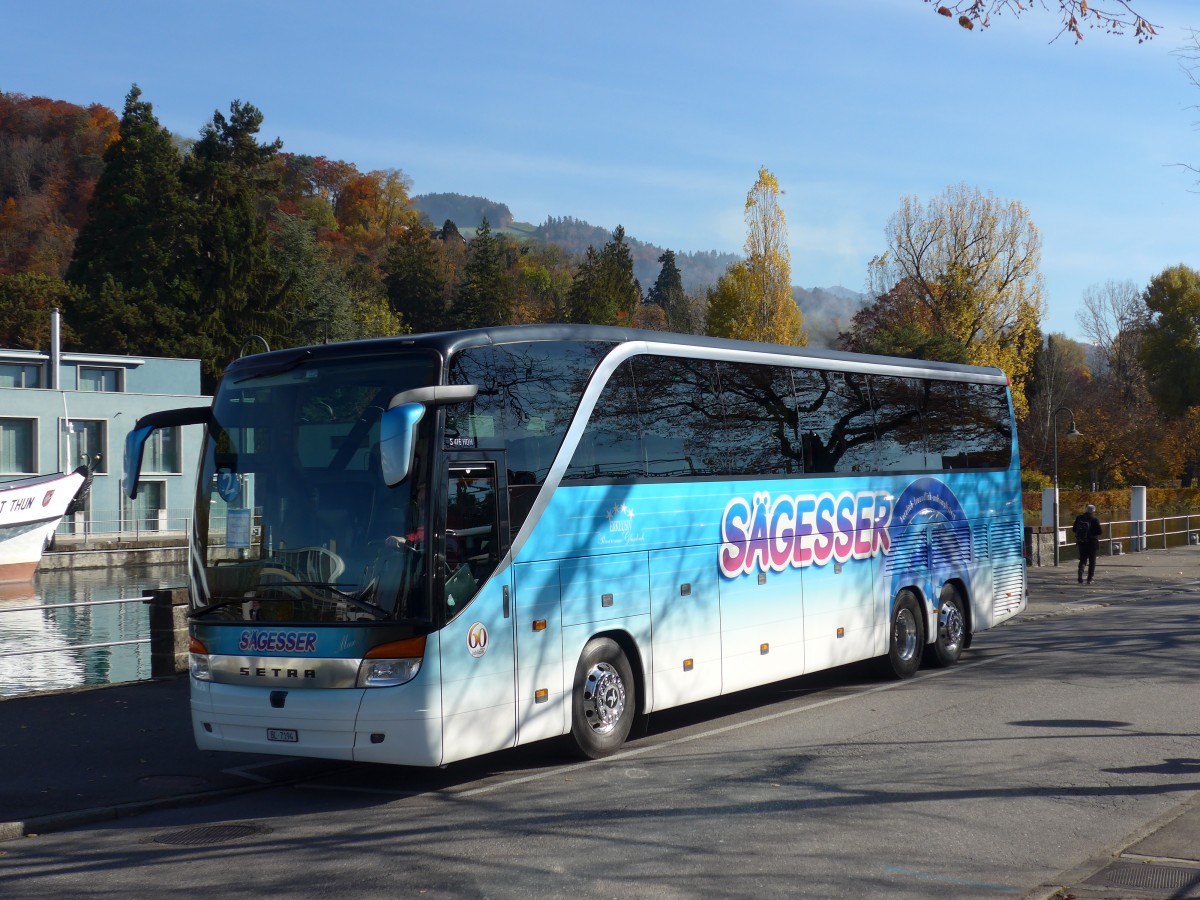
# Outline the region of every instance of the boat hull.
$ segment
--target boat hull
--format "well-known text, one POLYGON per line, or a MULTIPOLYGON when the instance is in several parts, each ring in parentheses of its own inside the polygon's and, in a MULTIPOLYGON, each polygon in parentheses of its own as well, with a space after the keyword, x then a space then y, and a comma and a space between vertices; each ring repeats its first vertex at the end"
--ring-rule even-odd
POLYGON ((63 475, 45 476, 0 484, 0 584, 30 581, 39 565, 45 545, 87 479, 86 472, 78 471, 63 475))

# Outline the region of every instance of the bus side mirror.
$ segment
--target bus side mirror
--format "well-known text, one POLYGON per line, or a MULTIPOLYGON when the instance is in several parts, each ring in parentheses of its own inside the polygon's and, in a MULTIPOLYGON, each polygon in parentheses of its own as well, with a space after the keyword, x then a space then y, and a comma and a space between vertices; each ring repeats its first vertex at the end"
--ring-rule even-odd
POLYGON ((416 427, 424 413, 426 406, 446 405, 470 401, 478 394, 479 388, 475 385, 443 385, 410 389, 399 393, 392 397, 381 419, 380 430, 380 460, 382 473, 386 484, 390 487, 400 483, 407 478, 411 470, 414 457, 416 427))
POLYGON ((207 424, 210 420, 210 408, 205 406, 160 411, 148 414, 139 418, 125 440, 122 486, 122 493, 131 499, 135 499, 137 495, 138 482, 146 442, 155 429, 193 424, 207 424))
POLYGON ((382 474, 385 482, 389 487, 400 483, 408 477, 414 457, 416 427, 424 414, 425 408, 423 403, 403 403, 388 410, 382 416, 380 426, 380 459, 382 474))
POLYGON ((149 426, 136 428, 128 433, 125 441, 122 484, 122 493, 131 499, 136 498, 139 478, 145 443, 154 429, 149 426))

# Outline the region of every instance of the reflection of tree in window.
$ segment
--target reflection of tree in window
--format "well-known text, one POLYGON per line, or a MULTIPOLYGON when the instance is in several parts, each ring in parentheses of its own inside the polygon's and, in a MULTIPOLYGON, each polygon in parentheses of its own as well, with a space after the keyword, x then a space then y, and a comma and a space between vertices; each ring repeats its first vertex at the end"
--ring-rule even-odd
POLYGON ((964 397, 965 385, 959 382, 928 380, 926 384, 926 400, 924 412, 926 439, 931 468, 946 470, 966 468, 969 464, 964 432, 964 397))
POLYGON ((798 426, 791 372, 788 368, 734 363, 721 363, 721 394, 726 426, 718 433, 729 461, 729 473, 736 474, 772 475, 795 474, 803 472, 803 450, 798 426))
POLYGON ((548 341, 466 349, 451 360, 449 384, 477 384, 481 390, 472 402, 446 406, 445 449, 502 448, 506 451, 509 489, 509 513, 514 530, 524 521, 558 451, 595 366, 610 348, 611 344, 548 341))
POLYGON ((967 384, 963 436, 966 446, 970 468, 1008 467, 1011 457, 1012 434, 1006 389, 1001 385, 967 384))
POLYGON ((645 473, 637 403, 631 377, 632 369, 627 361, 618 367, 602 390, 565 475, 565 480, 622 479, 643 477, 645 473))
POLYGON ((633 360, 639 406, 646 444, 647 466, 650 475, 660 477, 720 475, 728 471, 727 443, 720 440, 725 425, 717 389, 717 369, 714 361, 688 360, 655 356, 639 356, 633 360))
POLYGON ((880 469, 920 471, 926 469, 925 444, 922 431, 922 411, 924 404, 925 383, 919 379, 877 375, 870 375, 870 384, 875 410, 875 431, 878 442, 880 469))
POLYGON ((795 369, 793 375, 797 394, 799 426, 805 444, 805 457, 808 471, 822 473, 858 471, 869 471, 876 468, 876 452, 873 416, 864 375, 809 369, 795 369))

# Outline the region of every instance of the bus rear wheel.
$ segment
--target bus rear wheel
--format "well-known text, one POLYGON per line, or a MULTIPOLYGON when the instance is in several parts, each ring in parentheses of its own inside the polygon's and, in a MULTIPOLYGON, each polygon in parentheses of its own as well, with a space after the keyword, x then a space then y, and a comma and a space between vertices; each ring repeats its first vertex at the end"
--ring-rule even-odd
POLYGON ((941 591, 937 622, 937 635, 935 641, 926 648, 926 660, 939 667, 949 667, 957 662, 965 645, 966 623, 964 612, 964 604, 960 593, 955 586, 948 584, 941 591))
POLYGON ((886 657, 886 671, 899 680, 912 677, 918 670, 921 660, 924 645, 922 619, 916 596, 910 590, 902 590, 897 595, 891 615, 888 653, 886 657))
POLYGON ((571 736, 578 754, 584 758, 597 759, 616 753, 629 735, 636 713, 636 692, 631 668, 624 653, 616 642, 608 638, 594 638, 586 645, 577 665, 572 690, 572 717, 571 736))

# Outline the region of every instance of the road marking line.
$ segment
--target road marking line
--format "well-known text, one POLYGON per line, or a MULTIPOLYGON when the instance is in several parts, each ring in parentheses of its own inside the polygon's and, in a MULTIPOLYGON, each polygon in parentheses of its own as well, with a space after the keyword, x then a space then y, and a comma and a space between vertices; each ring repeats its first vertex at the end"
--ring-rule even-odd
MULTIPOLYGON (((773 713, 743 722, 727 725, 660 743, 624 750, 603 759, 585 761, 571 767, 572 772, 579 768, 622 761, 654 751, 669 748, 774 721, 849 700, 856 699, 914 684, 926 680, 1019 656, 1023 651, 1016 651, 920 675, 915 678, 887 683, 854 693, 826 699, 798 707, 773 713)), ((550 770, 486 786, 450 793, 454 797, 473 797, 492 792, 501 788, 534 782, 552 776, 561 775, 562 768, 550 770)))

